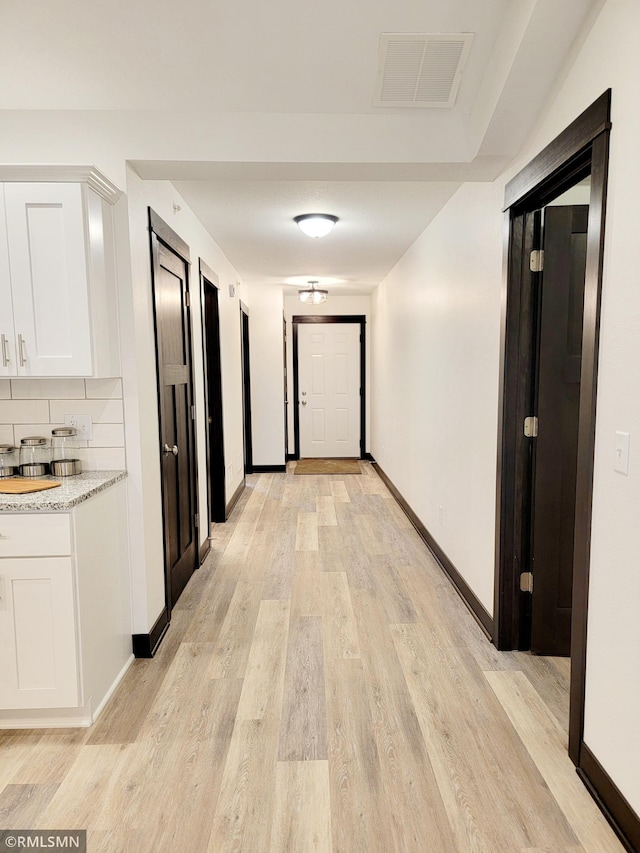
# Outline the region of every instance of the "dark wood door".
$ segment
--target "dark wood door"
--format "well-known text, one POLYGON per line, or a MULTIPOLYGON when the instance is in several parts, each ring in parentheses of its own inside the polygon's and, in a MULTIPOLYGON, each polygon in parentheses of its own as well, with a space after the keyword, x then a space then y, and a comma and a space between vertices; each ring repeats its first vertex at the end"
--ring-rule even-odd
POLYGON ((203 275, 205 358, 205 375, 208 433, 208 490, 210 513, 210 521, 223 523, 226 519, 225 461, 224 454, 221 363, 218 289, 203 275))
POLYGON ((195 521, 195 460, 192 411, 192 384, 190 327, 188 301, 188 264, 166 246, 152 232, 153 279, 155 314, 160 424, 160 450, 162 481, 166 588, 168 610, 174 606, 196 567, 198 555, 195 521))
POLYGON ((587 238, 588 205, 547 207, 544 216, 544 262, 540 306, 537 399, 538 431, 534 454, 532 549, 533 583, 531 649, 534 653, 570 656, 574 535, 575 527, 576 487, 584 290, 587 238))

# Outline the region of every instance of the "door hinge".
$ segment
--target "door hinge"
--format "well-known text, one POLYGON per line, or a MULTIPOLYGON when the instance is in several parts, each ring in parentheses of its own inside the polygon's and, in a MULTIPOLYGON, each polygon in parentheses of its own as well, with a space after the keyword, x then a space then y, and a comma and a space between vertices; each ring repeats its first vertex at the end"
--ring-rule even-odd
POLYGON ((533 272, 539 272, 543 271, 544 267, 544 250, 541 249, 531 250, 530 259, 530 270, 533 272))
POLYGON ((195 515, 195 527, 198 528, 199 528, 199 515, 197 512, 195 515))
POLYGON ((525 418, 524 423, 524 435, 527 437, 536 437, 538 434, 538 418, 534 416, 530 416, 525 418))
POLYGON ((520 589, 522 592, 533 593, 533 573, 529 572, 525 572, 520 574, 520 589))
POLYGON ((184 296, 184 302, 186 307, 190 307, 190 296, 189 291, 185 291, 184 296))
POLYGON ((195 421, 196 419, 196 409, 195 405, 191 405, 191 419, 195 421))

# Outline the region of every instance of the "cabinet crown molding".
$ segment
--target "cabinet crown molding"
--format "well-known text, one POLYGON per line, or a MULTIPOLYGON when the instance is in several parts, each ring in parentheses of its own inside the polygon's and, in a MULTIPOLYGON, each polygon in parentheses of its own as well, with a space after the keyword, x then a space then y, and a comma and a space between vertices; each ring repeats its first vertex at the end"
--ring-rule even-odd
POLYGON ((0 182, 39 182, 60 182, 85 183, 102 198, 110 204, 115 204, 122 195, 122 191, 103 173, 93 165, 62 165, 40 164, 0 164, 0 182))

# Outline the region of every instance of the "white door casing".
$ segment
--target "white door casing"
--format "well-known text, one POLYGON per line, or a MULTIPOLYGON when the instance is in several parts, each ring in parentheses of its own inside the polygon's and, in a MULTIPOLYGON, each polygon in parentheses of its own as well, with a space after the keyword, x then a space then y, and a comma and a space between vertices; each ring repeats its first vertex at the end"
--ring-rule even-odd
POLYGON ((301 458, 360 458, 360 407, 361 403, 360 372, 360 323, 301 323, 298 327, 298 397, 301 458))

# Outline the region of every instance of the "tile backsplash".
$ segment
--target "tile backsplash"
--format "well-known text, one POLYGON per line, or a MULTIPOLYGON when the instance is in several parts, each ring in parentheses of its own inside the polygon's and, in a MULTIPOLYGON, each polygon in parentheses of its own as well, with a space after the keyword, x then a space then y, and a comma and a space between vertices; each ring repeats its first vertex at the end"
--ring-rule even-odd
POLYGON ((1 378, 0 383, 0 443, 9 443, 19 445, 20 439, 29 435, 41 435, 50 437, 52 428, 64 425, 64 416, 74 414, 90 414, 92 419, 93 440, 80 442, 80 454, 84 470, 109 470, 126 468, 122 392, 121 379, 68 379, 64 378, 38 379, 19 378, 15 379, 1 378))

